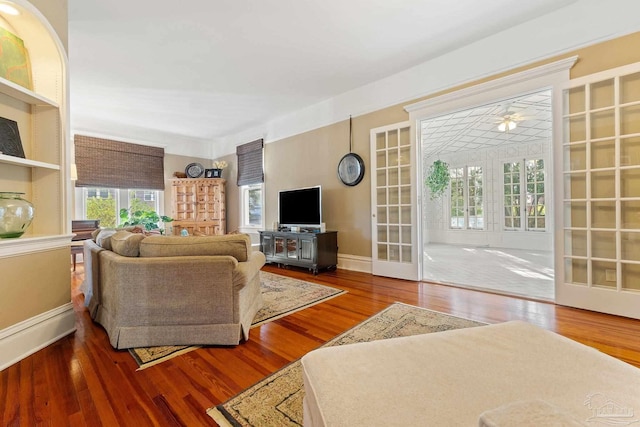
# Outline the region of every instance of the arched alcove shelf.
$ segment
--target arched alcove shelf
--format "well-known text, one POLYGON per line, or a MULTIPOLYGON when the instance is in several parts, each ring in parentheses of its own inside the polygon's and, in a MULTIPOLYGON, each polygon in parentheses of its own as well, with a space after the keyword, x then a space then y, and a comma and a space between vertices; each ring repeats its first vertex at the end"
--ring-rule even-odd
POLYGON ((11 0, 20 13, 16 16, 0 13, 0 26, 23 41, 28 51, 32 73, 31 84, 21 81, 26 87, 12 80, 19 80, 12 76, 0 76, 0 116, 17 123, 24 155, 5 144, 6 153, 0 155, 0 191, 25 193, 24 197, 32 202, 35 208, 34 220, 21 237, 0 239, 0 296, 0 370, 16 362, 75 330, 75 318, 70 291, 70 187, 69 172, 67 54, 59 37, 45 16, 28 0, 11 0))
MULTIPOLYGON (((18 245, 21 240, 30 241, 29 246, 33 248, 33 240, 41 238, 50 243, 52 237, 59 236, 61 244, 68 243, 69 181, 69 166, 67 91, 67 56, 61 41, 51 25, 38 9, 26 0, 15 0, 12 4, 19 12, 18 16, 0 13, 0 26, 22 40, 27 51, 31 70, 31 87, 25 87, 0 75, 0 117, 17 122, 24 158, 0 152, 0 191, 13 191, 25 193, 25 197, 33 203, 36 213, 32 224, 24 235, 11 245, 18 245)), ((0 239, 0 249, 8 244, 6 239, 0 239)))

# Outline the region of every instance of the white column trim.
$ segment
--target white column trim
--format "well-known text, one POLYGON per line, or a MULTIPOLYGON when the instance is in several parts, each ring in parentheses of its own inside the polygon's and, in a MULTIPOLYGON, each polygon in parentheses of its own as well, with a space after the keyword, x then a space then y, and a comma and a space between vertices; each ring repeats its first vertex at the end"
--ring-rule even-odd
POLYGON ((0 371, 10 366, 76 330, 75 325, 76 318, 72 302, 70 302, 63 305, 13 325, 0 331, 0 371))
POLYGON ((63 234, 65 235, 44 236, 24 237, 13 239, 4 239, 0 241, 0 258, 3 258, 52 250, 71 246, 70 245, 73 234, 63 234))

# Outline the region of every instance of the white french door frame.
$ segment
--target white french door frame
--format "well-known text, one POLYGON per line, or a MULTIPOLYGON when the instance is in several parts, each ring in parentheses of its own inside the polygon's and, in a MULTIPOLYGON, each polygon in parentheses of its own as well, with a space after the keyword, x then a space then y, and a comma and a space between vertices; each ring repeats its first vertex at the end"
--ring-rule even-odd
MULTIPOLYGON (((622 245, 622 234, 629 233, 640 235, 635 228, 622 225, 623 203, 633 200, 637 202, 638 196, 625 196, 622 191, 624 171, 640 169, 637 163, 623 165, 621 160, 622 140, 637 137, 639 133, 623 133, 623 109, 628 108, 637 108, 638 100, 622 101, 621 79, 626 76, 640 74, 640 63, 635 63, 604 71, 572 80, 565 85, 564 90, 584 88, 585 98, 585 110, 574 114, 567 112, 565 118, 570 122, 574 116, 584 116, 585 139, 584 144, 591 147, 586 149, 585 160, 585 190, 584 201, 586 208, 586 217, 584 227, 577 227, 570 223, 564 224, 558 235, 563 237, 565 232, 570 233, 583 228, 586 235, 586 254, 579 256, 575 254, 569 242, 556 256, 566 270, 561 277, 556 279, 556 303, 601 312, 633 318, 640 319, 640 292, 633 288, 625 288, 622 269, 624 265, 639 265, 637 258, 623 256, 622 245), (615 141, 614 166, 609 168, 595 167, 591 163, 592 144, 606 139, 615 141), (592 174, 601 173, 603 169, 614 170, 613 197, 596 196, 593 189, 592 174), (605 200, 616 205, 614 216, 615 226, 600 227, 592 222, 596 210, 591 204, 605 200), (599 84, 608 81, 613 81, 613 104, 605 107, 590 105, 590 91, 599 84), (592 134, 591 120, 601 111, 613 112, 614 122, 614 134, 604 137, 592 134), (610 257, 596 254, 593 233, 615 233, 615 257, 610 257), (595 279, 594 263, 611 264, 615 280, 605 279, 614 283, 605 287, 595 279), (574 271, 565 267, 565 257, 567 262, 581 258, 586 264, 586 281, 572 279, 574 271)), ((564 149, 583 141, 572 141, 568 137, 560 147, 556 146, 554 156, 564 159, 564 149)), ((584 171, 564 170, 562 162, 558 162, 556 182, 561 186, 566 174, 584 171)), ((568 191, 560 202, 571 204, 573 196, 568 191)), ((564 209, 559 209, 560 213, 555 216, 571 215, 571 210, 567 214, 564 209)))
MULTIPOLYGON (((578 58, 574 56, 554 62, 439 96, 406 106, 404 110, 408 112, 417 148, 415 161, 421 163, 420 122, 443 115, 511 98, 525 94, 547 89, 552 91, 552 100, 553 127, 551 149, 554 154, 548 169, 554 171, 553 184, 549 190, 549 200, 553 200, 552 213, 554 220, 553 232, 554 266, 556 293, 560 282, 564 277, 563 250, 563 239, 556 236, 562 236, 563 222, 562 197, 562 157, 557 157, 557 151, 562 151, 563 134, 562 129, 562 91, 570 79, 569 71, 578 58)), ((418 233, 421 237, 427 231, 422 229, 424 225, 420 220, 418 233)), ((568 305, 579 305, 579 301, 564 301, 568 305)))
POLYGON ((422 269, 421 240, 419 233, 419 207, 421 203, 417 183, 419 162, 416 161, 415 131, 407 121, 370 130, 371 168, 371 218, 372 252, 372 274, 409 280, 421 280, 422 269), (390 158, 395 146, 389 144, 389 134, 397 131, 397 154, 396 163, 390 158), (409 134, 408 145, 402 145, 401 133, 406 130, 409 134), (383 148, 378 147, 378 137, 381 133, 385 135, 385 144, 383 148), (408 149, 409 163, 402 163, 402 154, 408 149), (410 212, 410 220, 406 221, 407 212, 410 212), (408 193, 409 203, 405 200, 408 193), (392 176, 396 177, 392 183, 392 176), (408 175, 409 181, 405 180, 408 175), (395 216, 391 212, 396 212, 395 216))

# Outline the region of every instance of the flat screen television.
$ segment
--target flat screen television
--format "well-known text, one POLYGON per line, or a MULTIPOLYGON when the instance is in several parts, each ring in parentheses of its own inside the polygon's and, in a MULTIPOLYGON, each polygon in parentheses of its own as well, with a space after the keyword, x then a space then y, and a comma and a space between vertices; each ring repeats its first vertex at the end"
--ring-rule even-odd
POLYGON ((303 188, 288 190, 283 190, 279 192, 279 224, 283 227, 320 227, 322 222, 321 186, 303 188))

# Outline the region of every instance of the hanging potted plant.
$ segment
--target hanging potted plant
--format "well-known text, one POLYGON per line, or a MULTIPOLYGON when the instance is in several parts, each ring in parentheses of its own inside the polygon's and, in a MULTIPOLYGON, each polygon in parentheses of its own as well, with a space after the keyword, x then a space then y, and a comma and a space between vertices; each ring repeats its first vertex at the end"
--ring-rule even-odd
POLYGON ((431 166, 427 178, 426 176, 425 185, 430 189, 430 195, 431 201, 441 197, 444 193, 449 185, 450 179, 449 167, 447 163, 437 159, 431 166))

